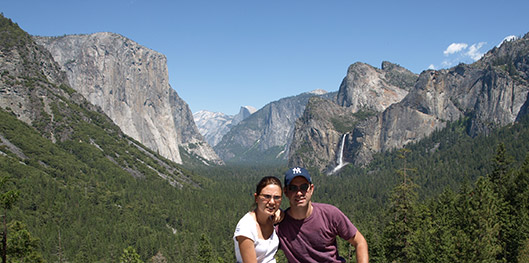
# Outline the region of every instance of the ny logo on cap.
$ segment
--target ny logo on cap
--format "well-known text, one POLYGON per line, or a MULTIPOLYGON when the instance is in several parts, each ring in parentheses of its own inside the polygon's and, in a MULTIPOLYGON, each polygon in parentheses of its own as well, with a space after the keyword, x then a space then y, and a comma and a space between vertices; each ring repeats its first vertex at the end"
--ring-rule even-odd
POLYGON ((301 168, 297 167, 298 168, 293 168, 292 170, 293 174, 296 174, 301 173, 301 168))

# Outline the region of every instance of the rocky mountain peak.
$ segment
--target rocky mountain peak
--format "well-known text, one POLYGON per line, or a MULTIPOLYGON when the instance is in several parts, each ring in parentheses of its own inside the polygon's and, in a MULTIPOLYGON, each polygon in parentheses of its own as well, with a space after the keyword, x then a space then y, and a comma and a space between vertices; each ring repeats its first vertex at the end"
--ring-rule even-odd
POLYGON ((212 146, 216 146, 220 142, 222 138, 231 128, 239 123, 243 120, 247 118, 257 110, 251 106, 242 106, 238 114, 234 115, 229 115, 219 112, 212 112, 204 110, 199 111, 193 114, 194 120, 198 128, 200 133, 204 136, 207 142, 212 146))
POLYGON ((416 81, 417 76, 409 71, 395 64, 384 62, 381 70, 367 64, 358 62, 349 66, 346 77, 343 80, 339 89, 336 102, 340 105, 346 107, 350 107, 353 112, 364 110, 368 110, 380 112, 384 110, 390 105, 403 99, 416 81))
POLYGON ((342 154, 346 161, 355 165, 365 165, 371 161, 373 154, 400 148, 407 144, 419 141, 436 130, 444 128, 448 122, 455 121, 463 117, 471 118, 467 130, 470 135, 486 134, 493 129, 513 123, 529 111, 529 33, 522 38, 508 41, 489 51, 478 61, 470 65, 462 64, 449 69, 424 71, 418 76, 399 66, 388 62, 383 62, 381 70, 363 63, 356 63, 350 66, 338 93, 336 101, 342 108, 349 109, 349 113, 338 110, 332 103, 312 100, 296 125, 294 137, 290 151, 289 161, 290 165, 307 164, 316 167, 323 171, 336 166, 335 162, 337 154, 342 154), (337 145, 343 145, 343 152, 339 152, 337 145))
POLYGON ((233 125, 236 125, 243 120, 247 118, 251 115, 257 111, 257 109, 251 106, 241 106, 239 113, 234 116, 233 119, 233 125))

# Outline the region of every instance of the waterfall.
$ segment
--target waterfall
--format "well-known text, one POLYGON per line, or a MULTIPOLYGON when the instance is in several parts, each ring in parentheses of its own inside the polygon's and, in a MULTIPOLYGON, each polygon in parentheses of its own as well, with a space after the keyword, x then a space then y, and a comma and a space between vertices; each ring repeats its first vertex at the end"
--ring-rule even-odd
POLYGON ((348 134, 349 133, 345 133, 342 137, 342 138, 339 150, 338 150, 336 162, 337 166, 334 168, 330 174, 333 174, 339 170, 343 167, 349 163, 343 161, 343 156, 345 141, 348 134))

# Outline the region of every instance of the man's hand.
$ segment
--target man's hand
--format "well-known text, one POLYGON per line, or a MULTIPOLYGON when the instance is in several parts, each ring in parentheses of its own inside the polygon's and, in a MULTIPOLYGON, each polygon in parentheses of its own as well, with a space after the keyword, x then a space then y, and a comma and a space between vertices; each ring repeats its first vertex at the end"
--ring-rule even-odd
POLYGON ((282 209, 278 209, 275 213, 275 214, 270 217, 274 225, 276 225, 280 223, 284 218, 285 215, 283 210, 282 209))

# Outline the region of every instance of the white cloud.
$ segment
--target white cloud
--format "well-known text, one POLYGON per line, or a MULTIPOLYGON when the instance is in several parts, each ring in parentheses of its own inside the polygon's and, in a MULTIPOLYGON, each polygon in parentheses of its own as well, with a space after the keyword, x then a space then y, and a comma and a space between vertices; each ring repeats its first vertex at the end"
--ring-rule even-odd
POLYGON ((453 63, 447 60, 444 60, 441 64, 443 68, 447 68, 452 66, 453 64, 453 63))
POLYGON ((428 69, 435 70, 436 69, 434 65, 435 64, 430 64, 430 67, 429 65, 428 69))
POLYGON ((484 46, 485 42, 479 42, 481 43, 474 44, 470 46, 468 51, 465 54, 465 55, 470 57, 472 60, 476 61, 480 59, 483 55, 483 53, 479 50, 484 46))
POLYGON ((467 48, 468 46, 468 44, 464 43, 453 43, 449 45, 447 49, 443 52, 445 56, 453 54, 461 51, 467 48))
MULTIPOLYGON (((440 67, 443 68, 447 68, 451 67, 460 63, 472 63, 480 59, 484 54, 481 50, 486 44, 486 42, 481 42, 470 45, 466 43, 454 43, 450 44, 444 52, 443 52, 446 58, 442 61, 440 67)), ((430 68, 434 67, 431 64, 430 68)))

